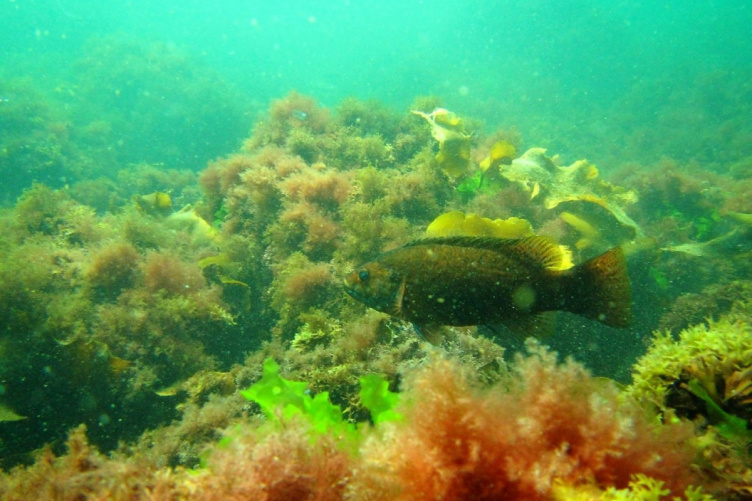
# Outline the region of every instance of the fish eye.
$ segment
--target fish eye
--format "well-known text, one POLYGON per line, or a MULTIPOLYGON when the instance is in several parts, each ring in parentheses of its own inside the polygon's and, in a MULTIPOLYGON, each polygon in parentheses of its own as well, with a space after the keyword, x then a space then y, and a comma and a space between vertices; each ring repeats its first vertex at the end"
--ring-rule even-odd
POLYGON ((362 270, 358 272, 358 277, 361 282, 365 282, 368 281, 369 277, 369 272, 366 270, 362 270))

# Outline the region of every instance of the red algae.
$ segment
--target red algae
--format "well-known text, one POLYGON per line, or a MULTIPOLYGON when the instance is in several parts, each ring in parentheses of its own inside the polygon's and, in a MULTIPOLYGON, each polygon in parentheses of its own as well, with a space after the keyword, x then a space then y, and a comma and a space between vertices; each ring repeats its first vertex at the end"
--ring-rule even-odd
POLYGON ((468 374, 448 360, 436 360, 409 380, 407 393, 413 396, 410 406, 404 410, 405 419, 370 439, 363 448, 364 463, 353 482, 354 489, 363 493, 357 499, 517 499, 524 500, 549 499, 555 480, 574 486, 591 485, 603 490, 609 487, 626 488, 631 475, 641 473, 663 481, 674 492, 683 492, 686 487, 699 481, 691 472, 693 452, 686 442, 692 435, 691 425, 657 426, 639 409, 619 401, 616 389, 590 378, 582 367, 571 362, 556 366, 555 356, 536 347, 531 358, 518 359, 517 376, 506 391, 498 387, 481 392, 475 389, 468 374))
POLYGON ((153 292, 164 291, 169 294, 182 295, 194 293, 206 286, 206 282, 198 266, 185 263, 178 258, 164 253, 152 252, 147 255, 142 266, 144 284, 149 291, 153 292))
POLYGON ((338 282, 336 282, 330 266, 321 263, 315 264, 305 264, 305 261, 299 261, 301 267, 293 271, 284 279, 281 291, 285 298, 285 301, 289 301, 299 307, 303 307, 320 302, 322 298, 328 296, 327 291, 333 287, 338 287, 338 282))
POLYGON ((251 157, 245 154, 235 154, 228 157, 210 163, 200 176, 199 181, 206 194, 211 197, 221 197, 226 195, 231 186, 238 183, 241 173, 250 168, 254 165, 251 157))
POLYGON ((345 499, 345 492, 357 457, 336 437, 329 435, 313 438, 307 424, 293 420, 283 429, 262 437, 256 433, 237 432, 228 436, 229 445, 223 449, 215 449, 208 457, 209 469, 196 477, 197 497, 204 500, 264 500, 273 501, 300 500, 333 501, 345 499))
POLYGON ((85 278, 98 294, 108 297, 115 297, 122 290, 134 285, 140 274, 138 267, 141 256, 131 244, 121 242, 112 244, 103 248, 96 253, 90 265, 85 272, 85 278))
POLYGON ((572 362, 557 365, 555 355, 536 345, 528 345, 532 355, 519 359, 508 381, 480 390, 467 368, 455 361, 437 356, 408 376, 400 408, 403 419, 360 429, 360 434, 341 436, 334 432, 314 434, 309 422, 299 415, 285 421, 283 426, 259 425, 257 421, 230 428, 221 444, 212 447, 204 458, 205 466, 192 472, 158 466, 145 455, 107 459, 89 447, 80 428, 70 437, 68 454, 58 458, 46 451, 31 468, 19 468, 0 478, 0 495, 5 499, 34 499, 54 490, 58 499, 81 499, 77 496, 113 499, 166 499, 358 500, 473 499, 537 500, 551 499, 553 485, 604 490, 611 487, 627 488, 632 475, 643 474, 663 482, 673 495, 681 495, 689 485, 698 485, 702 480, 692 473, 691 425, 657 425, 633 403, 620 400, 614 387, 590 377, 582 367, 572 362))
POLYGON ((305 201, 287 208, 279 217, 279 224, 271 227, 270 232, 271 239, 282 251, 293 252, 297 249, 302 249, 309 257, 322 261, 329 259, 339 243, 338 237, 341 233, 341 227, 328 216, 323 214, 314 206, 305 201))
POLYGON ((315 204, 326 210, 334 211, 347 199, 351 190, 349 176, 343 173, 335 172, 322 173, 314 169, 310 169, 290 177, 283 182, 283 190, 290 199, 295 200, 302 199, 315 204))
POLYGON ((68 453, 61 457, 55 457, 49 448, 45 448, 38 456, 35 464, 27 469, 17 468, 7 475, 0 476, 0 498, 6 501, 28 501, 28 499, 66 501, 78 501, 82 499, 104 499, 116 501, 147 499, 159 500, 176 499, 189 499, 190 489, 188 484, 180 485, 169 470, 156 471, 144 460, 112 460, 102 455, 89 445, 85 435, 86 427, 80 426, 70 434, 67 443, 68 453))

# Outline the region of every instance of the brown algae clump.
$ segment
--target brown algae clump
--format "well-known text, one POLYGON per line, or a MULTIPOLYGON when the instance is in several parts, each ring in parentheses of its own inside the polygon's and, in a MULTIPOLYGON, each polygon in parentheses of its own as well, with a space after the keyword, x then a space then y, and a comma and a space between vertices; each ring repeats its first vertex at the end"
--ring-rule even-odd
POLYGON ((634 366, 634 381, 626 393, 649 405, 657 407, 663 414, 665 420, 685 418, 697 421, 704 430, 703 436, 697 440, 702 452, 701 470, 710 477, 722 481, 726 495, 748 495, 752 490, 752 460, 749 449, 752 432, 749 428, 752 417, 752 326, 728 316, 719 320, 693 326, 682 331, 676 340, 667 332, 657 332, 649 350, 634 366))
POLYGON ((752 327, 745 323, 725 317, 719 320, 693 326, 682 331, 676 340, 668 332, 657 332, 647 353, 637 361, 634 367, 634 382, 629 388, 629 393, 641 400, 652 404, 663 410, 671 406, 671 396, 677 383, 681 386, 694 379, 702 385, 711 397, 718 398, 721 406, 745 402, 747 406, 752 405, 752 327), (748 387, 739 387, 734 384, 743 379, 747 373, 748 387))

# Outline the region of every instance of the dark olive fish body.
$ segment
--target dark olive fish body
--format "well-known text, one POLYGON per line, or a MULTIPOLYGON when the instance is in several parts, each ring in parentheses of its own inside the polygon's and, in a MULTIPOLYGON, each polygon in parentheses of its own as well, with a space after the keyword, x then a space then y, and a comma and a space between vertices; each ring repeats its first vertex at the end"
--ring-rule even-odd
POLYGON ((464 237, 450 237, 421 240, 384 254, 357 269, 345 279, 345 288, 350 295, 371 307, 418 325, 447 325, 460 326, 503 323, 514 330, 529 330, 541 313, 562 310, 593 318, 613 327, 626 327, 631 321, 631 306, 629 282, 623 253, 618 247, 581 265, 564 271, 553 269, 561 262, 561 252, 553 241, 546 237, 511 239, 464 237))

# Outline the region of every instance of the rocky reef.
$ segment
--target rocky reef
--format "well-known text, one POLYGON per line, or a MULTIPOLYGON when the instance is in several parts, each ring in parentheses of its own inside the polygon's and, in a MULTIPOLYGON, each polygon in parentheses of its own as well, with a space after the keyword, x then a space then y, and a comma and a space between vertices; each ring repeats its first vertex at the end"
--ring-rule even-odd
POLYGON ((739 168, 730 176, 666 164, 602 169, 585 160, 563 159, 537 145, 525 145, 517 130, 485 131, 482 123, 446 111, 435 98, 419 98, 404 112, 350 98, 329 110, 311 98, 294 92, 272 104, 237 151, 213 160, 199 174, 142 163, 103 180, 97 172, 59 188, 36 183, 0 214, 0 429, 0 455, 4 468, 18 467, 0 477, 0 496, 23 500, 53 488, 64 500, 90 494, 105 498, 298 499, 659 499, 663 496, 734 499, 749 495, 749 351, 741 340, 750 333, 744 313, 749 272, 750 205, 743 188, 749 180, 739 168), (578 362, 558 360, 551 350, 503 331, 481 327, 446 328, 441 347, 429 346, 408 326, 343 295, 341 278, 362 261, 426 235, 550 236, 560 243, 567 267, 621 244, 629 257, 636 316, 635 326, 621 332, 561 314, 556 335, 543 341, 599 374, 625 383, 632 370, 635 382, 620 391, 616 383, 595 378, 578 362), (315 401, 342 425, 321 432, 315 412, 263 412, 259 402, 245 400, 239 390, 260 384, 266 359, 275 359, 284 380, 306 382, 296 401, 315 401), (378 373, 398 402, 391 409, 398 418, 380 421, 362 397, 362 377, 378 373))

